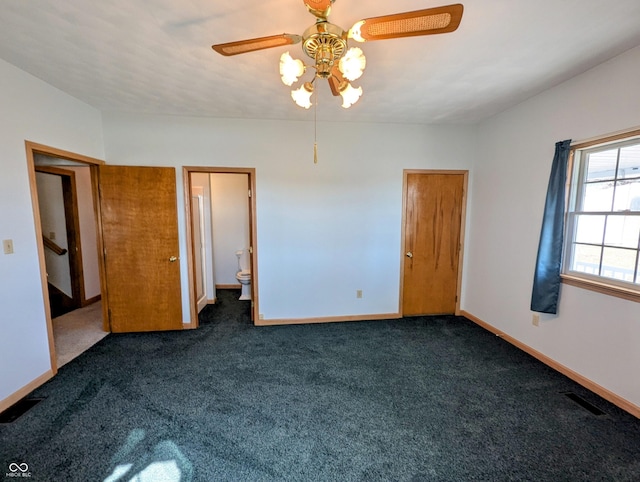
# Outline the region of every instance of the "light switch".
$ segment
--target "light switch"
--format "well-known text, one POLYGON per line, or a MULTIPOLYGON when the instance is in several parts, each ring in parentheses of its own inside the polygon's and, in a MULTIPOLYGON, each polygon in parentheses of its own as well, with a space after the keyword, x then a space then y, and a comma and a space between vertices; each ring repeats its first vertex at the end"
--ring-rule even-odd
POLYGON ((10 239, 6 240, 3 240, 3 244, 4 254, 14 254, 13 241, 10 239))

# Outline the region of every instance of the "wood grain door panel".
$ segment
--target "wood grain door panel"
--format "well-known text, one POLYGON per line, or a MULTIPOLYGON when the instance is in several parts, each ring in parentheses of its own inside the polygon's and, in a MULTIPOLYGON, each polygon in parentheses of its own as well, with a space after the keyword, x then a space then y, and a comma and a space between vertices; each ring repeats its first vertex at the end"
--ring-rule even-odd
POLYGON ((465 174, 409 173, 406 178, 404 268, 402 305, 403 315, 442 314, 451 314, 455 312, 457 300, 462 206, 464 194, 465 174))
POLYGON ((100 196, 106 289, 110 327, 112 332, 137 332, 183 329, 182 316, 176 194, 175 168, 140 167, 103 165, 99 167, 100 183, 100 196))

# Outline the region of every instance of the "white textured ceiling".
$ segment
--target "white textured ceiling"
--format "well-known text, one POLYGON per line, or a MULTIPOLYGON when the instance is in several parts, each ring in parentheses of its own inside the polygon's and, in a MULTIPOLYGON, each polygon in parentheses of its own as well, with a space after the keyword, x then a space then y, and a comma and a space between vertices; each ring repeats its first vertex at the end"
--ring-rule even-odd
MULTIPOLYGON (((112 0, 105 2, 81 0, 0 0, 0 57, 65 92, 101 110, 158 114, 267 119, 313 120, 313 112, 296 107, 278 75, 279 55, 289 49, 294 57, 304 58, 300 45, 265 50, 232 57, 221 57, 210 48, 211 44, 284 33, 300 34, 314 21, 301 0, 112 0)), ((318 120, 429 123, 472 123, 499 112, 635 46, 640 45, 640 0, 466 0, 460 29, 448 34, 373 42, 361 45, 368 60, 364 76, 353 84, 362 86, 365 94, 352 109, 341 109, 339 100, 332 97, 325 82, 319 89, 318 120)), ((329 21, 347 29, 359 19, 456 3, 431 0, 336 0, 329 21)))

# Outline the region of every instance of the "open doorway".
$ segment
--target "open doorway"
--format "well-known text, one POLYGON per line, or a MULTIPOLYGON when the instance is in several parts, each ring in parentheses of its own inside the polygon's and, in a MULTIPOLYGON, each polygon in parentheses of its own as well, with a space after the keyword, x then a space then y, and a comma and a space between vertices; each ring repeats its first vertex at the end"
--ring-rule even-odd
POLYGON ((191 317, 190 329, 198 327, 198 313, 208 304, 215 303, 221 290, 234 290, 242 301, 250 306, 252 321, 256 319, 258 309, 256 232, 255 221, 255 170, 250 168, 226 168, 184 167, 183 172, 186 204, 187 232, 187 246, 189 273, 191 317))
POLYGON ((53 319, 97 300, 88 300, 86 296, 87 291, 96 298, 100 298, 100 293, 97 252, 92 253, 89 245, 88 256, 83 257, 80 213, 82 213, 82 227, 85 232, 84 241, 96 246, 94 218, 89 167, 66 165, 62 168, 58 160, 46 156, 36 155, 36 182, 46 266, 50 308, 53 319), (80 200, 78 196, 78 183, 80 187, 80 200), (86 233, 86 228, 90 228, 90 232, 86 233))
POLYGON ((38 249, 43 280, 43 290, 48 327, 52 367, 54 371, 80 354, 107 335, 101 303, 101 265, 98 229, 96 168, 100 161, 51 148, 27 142, 27 160, 30 173, 35 225, 40 243, 38 249))

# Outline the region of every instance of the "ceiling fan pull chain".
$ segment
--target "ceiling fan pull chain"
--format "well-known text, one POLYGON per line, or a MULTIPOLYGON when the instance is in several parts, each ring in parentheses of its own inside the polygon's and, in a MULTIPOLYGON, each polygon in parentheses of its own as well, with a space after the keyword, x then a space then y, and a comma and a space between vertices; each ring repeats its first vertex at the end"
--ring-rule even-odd
POLYGON ((318 95, 316 95, 314 110, 314 164, 318 164, 317 151, 317 117, 318 95))

